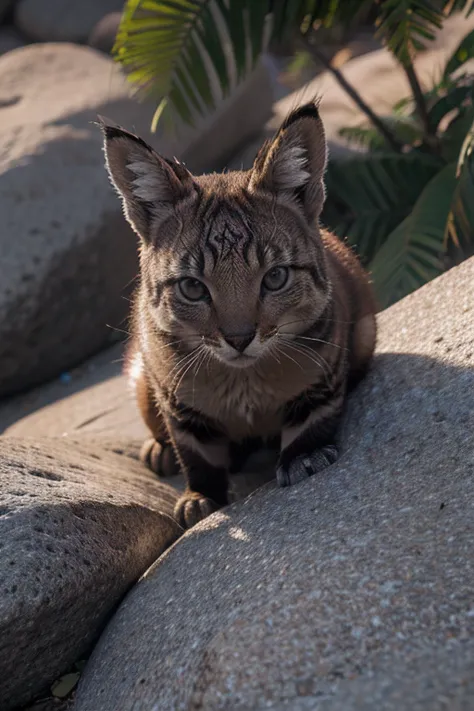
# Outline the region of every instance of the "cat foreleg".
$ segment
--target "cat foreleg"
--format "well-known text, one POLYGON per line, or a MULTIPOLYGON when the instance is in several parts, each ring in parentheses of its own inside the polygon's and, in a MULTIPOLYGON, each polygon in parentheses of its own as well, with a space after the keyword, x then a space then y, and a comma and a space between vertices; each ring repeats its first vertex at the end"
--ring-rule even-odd
POLYGON ((228 443, 224 438, 203 440, 188 430, 183 429, 181 422, 181 426, 172 428, 172 438, 177 457, 186 476, 187 486, 185 491, 179 499, 174 510, 175 516, 183 528, 190 528, 201 520, 228 503, 228 487, 229 447, 228 443))
POLYGON ((282 431, 281 450, 276 475, 279 486, 291 486, 317 473, 336 461, 338 453, 335 443, 335 437, 341 416, 342 406, 342 398, 335 398, 309 413, 302 422, 289 421, 282 431))

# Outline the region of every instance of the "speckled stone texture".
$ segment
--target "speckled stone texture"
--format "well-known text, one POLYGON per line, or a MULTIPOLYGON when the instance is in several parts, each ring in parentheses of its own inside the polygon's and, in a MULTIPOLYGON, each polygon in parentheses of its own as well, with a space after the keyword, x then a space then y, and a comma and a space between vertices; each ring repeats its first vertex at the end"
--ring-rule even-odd
POLYGON ((189 532, 157 562, 126 598, 95 649, 79 687, 75 711, 124 711, 289 709, 431 711, 472 708, 474 609, 474 406, 474 260, 469 261, 381 314, 378 355, 372 373, 353 395, 341 439, 343 452, 340 461, 320 475, 290 489, 279 490, 271 483, 244 501, 214 515, 189 532))
POLYGON ((116 11, 122 11, 125 0, 81 0, 80 4, 73 0, 18 0, 15 9, 15 20, 17 25, 27 36, 36 41, 45 42, 59 41, 74 42, 85 42, 94 26, 107 14, 116 11))
POLYGON ((68 438, 39 440, 4 437, 0 439, 0 709, 6 711, 28 701, 86 654, 111 613, 124 594, 147 568, 182 532, 171 515, 177 496, 174 490, 160 483, 136 462, 85 442, 80 443, 68 438))

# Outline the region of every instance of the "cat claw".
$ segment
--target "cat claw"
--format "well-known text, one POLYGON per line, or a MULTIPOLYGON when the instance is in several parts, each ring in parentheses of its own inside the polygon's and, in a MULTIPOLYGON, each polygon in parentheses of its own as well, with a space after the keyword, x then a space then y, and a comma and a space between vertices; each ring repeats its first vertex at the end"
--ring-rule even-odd
POLYGON ((188 529, 195 525, 200 521, 219 509, 221 507, 212 500, 196 492, 185 492, 175 504, 174 515, 178 522, 184 529, 188 529))
POLYGON ((288 469, 278 466, 276 474, 277 482, 280 487, 292 486, 316 474, 332 464, 337 460, 338 455, 337 448, 331 444, 320 449, 316 450, 310 455, 302 455, 294 459, 290 464, 288 469))

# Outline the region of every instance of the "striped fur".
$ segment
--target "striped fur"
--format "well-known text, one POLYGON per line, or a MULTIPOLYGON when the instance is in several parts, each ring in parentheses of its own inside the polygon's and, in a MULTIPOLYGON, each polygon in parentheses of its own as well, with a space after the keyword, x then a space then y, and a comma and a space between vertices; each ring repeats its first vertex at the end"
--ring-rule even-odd
POLYGON ((323 203, 326 142, 316 104, 309 104, 290 114, 272 142, 265 144, 250 171, 194 177, 180 164, 163 159, 140 139, 120 129, 103 125, 107 165, 111 178, 123 201, 125 214, 140 237, 141 282, 136 295, 132 319, 133 340, 128 361, 139 406, 153 438, 144 445, 143 459, 156 471, 164 475, 184 471, 189 487, 177 505, 176 515, 186 528, 227 502, 227 473, 242 464, 242 456, 262 442, 281 442, 277 478, 281 486, 295 483, 335 460, 334 439, 350 382, 356 381, 368 367, 375 344, 375 306, 368 279, 351 250, 318 226, 323 203))

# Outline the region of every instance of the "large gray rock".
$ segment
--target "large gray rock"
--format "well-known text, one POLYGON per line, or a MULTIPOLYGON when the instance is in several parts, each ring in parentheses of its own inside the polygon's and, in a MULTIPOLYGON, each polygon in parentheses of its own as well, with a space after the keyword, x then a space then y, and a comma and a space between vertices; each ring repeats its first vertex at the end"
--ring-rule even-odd
POLYGON ((124 0, 82 0, 78 2, 74 0, 19 0, 15 8, 15 22, 22 31, 33 40, 44 42, 64 41, 69 42, 85 42, 91 31, 101 18, 109 13, 123 10, 124 0))
POLYGON ((0 433, 18 437, 61 437, 65 435, 82 436, 114 437, 128 440, 146 437, 147 430, 139 414, 134 395, 121 371, 123 367, 123 348, 121 344, 117 344, 87 361, 78 368, 67 374, 67 380, 62 378, 10 399, 0 406, 0 433))
POLYGON ((0 55, 4 54, 20 47, 24 46, 25 42, 24 40, 14 28, 10 26, 2 27, 1 25, 0 30, 0 55))
POLYGON ((110 54, 114 46, 118 29, 120 24, 122 13, 120 12, 112 12, 103 17, 93 28, 88 38, 88 45, 107 54, 110 54))
POLYGON ((227 100, 207 122, 171 141, 161 133, 152 136, 149 131, 153 107, 139 104, 130 97, 130 87, 111 59, 92 49, 68 44, 31 45, 0 57, 0 105, 3 119, 0 137, 0 212, 3 218, 0 236, 0 396, 41 382, 82 361, 110 341, 117 327, 124 328, 129 306, 126 296, 137 273, 137 240, 123 218, 119 201, 109 183, 104 167, 100 131, 92 123, 100 113, 136 131, 166 154, 184 158, 192 169, 200 172, 214 167, 247 136, 260 129, 269 114, 271 105, 271 85, 263 63, 231 99, 227 100), (232 117, 234 113, 250 116, 248 123, 232 117))
POLYGON ((113 609, 127 590, 148 567, 180 535, 180 529, 172 517, 176 494, 171 488, 161 484, 139 465, 130 459, 106 452, 100 448, 66 439, 34 440, 2 437, 0 444, 0 708, 5 711, 27 701, 69 668, 88 651, 113 609))
POLYGON ((466 709, 472 706, 474 590, 472 503, 474 499, 474 411, 471 403, 474 385, 474 260, 468 261, 381 314, 378 353, 372 372, 352 397, 342 437, 341 461, 320 475, 288 490, 269 484, 248 499, 210 517, 188 533, 155 564, 124 601, 96 647, 78 691, 76 711, 120 711, 290 709, 427 710, 466 709), (397 683, 403 684, 397 697, 397 683))
POLYGON ((10 11, 14 4, 16 0, 0 0, 0 21, 2 21, 9 11, 10 11))
MULTIPOLYGON (((71 375, 71 381, 67 384, 57 381, 11 399, 0 407, 0 433, 19 438, 30 437, 67 437, 80 438, 81 442, 95 444, 112 451, 137 459, 144 439, 150 435, 139 413, 133 393, 122 373, 122 348, 118 345, 92 358, 71 375)), ((259 452, 249 459, 244 471, 230 477, 230 499, 240 499, 273 477, 275 459, 274 452, 259 452)), ((180 491, 184 488, 184 480, 182 476, 165 479, 168 483, 180 491)))

